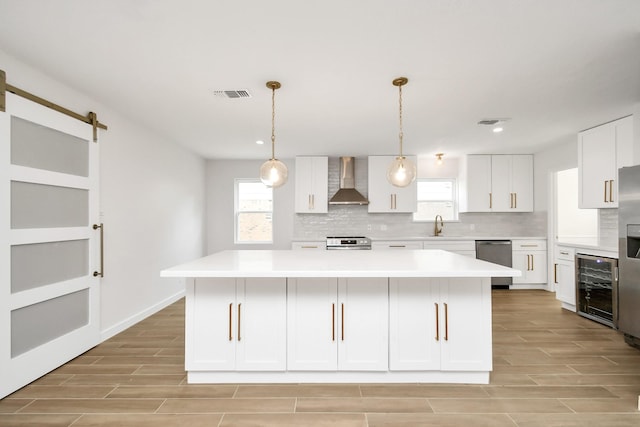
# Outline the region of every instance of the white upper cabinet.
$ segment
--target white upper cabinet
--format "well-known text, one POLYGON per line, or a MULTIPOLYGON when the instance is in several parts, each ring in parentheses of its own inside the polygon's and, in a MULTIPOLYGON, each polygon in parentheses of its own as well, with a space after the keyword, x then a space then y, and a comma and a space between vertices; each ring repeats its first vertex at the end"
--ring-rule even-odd
POLYGON ((579 197, 579 208, 618 208, 618 193, 617 170, 621 167, 633 165, 633 117, 629 116, 579 133, 578 138, 579 197))
POLYGON ((328 157, 296 157, 295 176, 295 213, 328 213, 328 157))
POLYGON ((460 212, 533 212, 533 155, 468 155, 462 169, 460 195, 460 212))
MULTIPOLYGON (((411 213, 417 211, 417 180, 406 187, 396 187, 387 181, 387 170, 389 166, 395 158, 395 156, 368 156, 368 200, 369 198, 368 212, 373 213, 411 213)), ((406 158, 417 164, 417 156, 406 156, 406 158)))
POLYGON ((495 212, 533 212, 533 155, 491 155, 492 169, 492 193, 493 203, 492 210, 495 212))
POLYGON ((460 199, 459 204, 460 212, 492 212, 491 169, 491 155, 470 155, 465 158, 465 163, 462 167, 461 172, 460 199))

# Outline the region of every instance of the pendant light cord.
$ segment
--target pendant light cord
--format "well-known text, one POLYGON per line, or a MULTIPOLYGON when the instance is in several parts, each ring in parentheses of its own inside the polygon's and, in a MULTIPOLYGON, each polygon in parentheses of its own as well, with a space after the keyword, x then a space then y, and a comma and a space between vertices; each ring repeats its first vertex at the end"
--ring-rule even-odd
POLYGON ((275 89, 276 89, 275 85, 272 85, 272 132, 271 136, 272 148, 272 155, 271 160, 275 160, 275 89))
POLYGON ((399 91, 399 140, 400 156, 402 159, 403 155, 403 132, 402 111, 402 85, 398 85, 399 91))

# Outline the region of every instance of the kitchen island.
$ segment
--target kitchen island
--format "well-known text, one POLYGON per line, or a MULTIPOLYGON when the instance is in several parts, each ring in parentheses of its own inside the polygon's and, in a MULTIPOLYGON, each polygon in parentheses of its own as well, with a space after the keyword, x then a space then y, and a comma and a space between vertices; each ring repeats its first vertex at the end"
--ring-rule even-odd
POLYGON ((245 250, 241 251, 224 251, 161 271, 162 277, 183 277, 187 279, 186 298, 185 364, 189 383, 408 382, 469 383, 488 383, 492 367, 491 292, 490 277, 512 277, 520 275, 520 271, 441 250, 383 251, 297 251, 245 250))

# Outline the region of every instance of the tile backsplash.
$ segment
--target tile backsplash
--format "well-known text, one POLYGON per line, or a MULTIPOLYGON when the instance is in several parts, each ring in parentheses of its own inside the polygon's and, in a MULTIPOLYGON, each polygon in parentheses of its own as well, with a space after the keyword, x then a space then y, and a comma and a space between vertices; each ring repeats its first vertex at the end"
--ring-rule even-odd
MULTIPOLYGON (((366 206, 331 206, 328 214, 296 214, 294 222, 294 240, 322 240, 327 236, 365 236, 381 239, 425 237, 433 236, 434 222, 414 222, 411 214, 368 214, 366 206)), ((547 212, 535 212, 533 213, 460 213, 460 222, 446 222, 441 236, 498 237, 525 236, 536 237, 546 237, 547 212)))
POLYGON ((618 243, 618 209, 599 209, 599 243, 604 246, 617 247, 618 243))

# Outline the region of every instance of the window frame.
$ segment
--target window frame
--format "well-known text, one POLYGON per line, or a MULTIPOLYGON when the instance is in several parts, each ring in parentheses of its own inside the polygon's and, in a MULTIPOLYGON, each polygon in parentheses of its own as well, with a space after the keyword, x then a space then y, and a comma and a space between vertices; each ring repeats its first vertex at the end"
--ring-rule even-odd
MULTIPOLYGON (((443 222, 460 222, 459 212, 458 187, 458 180, 452 177, 450 178, 416 178, 416 193, 418 193, 418 187, 421 182, 450 182, 452 185, 452 196, 451 200, 446 199, 440 200, 428 200, 427 202, 453 202, 453 213, 454 219, 444 219, 443 222)), ((435 218, 421 219, 416 219, 416 211, 412 215, 412 222, 433 222, 435 218)), ((417 195, 416 198, 416 205, 420 203, 421 201, 417 195)), ((421 200, 424 202, 427 200, 421 200)))
POLYGON ((264 186, 271 191, 271 197, 272 205, 270 211, 256 210, 244 210, 240 211, 239 206, 240 184, 245 183, 262 183, 260 179, 256 178, 234 178, 234 226, 233 230, 234 236, 234 244, 239 245, 269 245, 274 243, 274 233, 273 226, 274 222, 273 195, 273 188, 264 186), (266 241, 249 241, 239 240, 239 215, 246 213, 271 213, 271 233, 270 240, 266 241))

